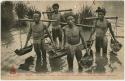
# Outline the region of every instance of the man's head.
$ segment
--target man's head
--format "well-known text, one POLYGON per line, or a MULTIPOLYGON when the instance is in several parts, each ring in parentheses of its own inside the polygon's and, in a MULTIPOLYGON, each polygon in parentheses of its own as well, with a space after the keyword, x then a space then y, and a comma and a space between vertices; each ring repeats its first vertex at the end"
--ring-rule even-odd
POLYGON ((39 11, 35 11, 37 12, 34 12, 33 17, 34 20, 37 24, 39 22, 41 17, 41 13, 39 11))
POLYGON ((75 22, 75 19, 73 15, 70 15, 66 17, 67 23, 68 25, 73 26, 75 22))
POLYGON ((98 13, 98 17, 101 19, 103 19, 106 13, 106 12, 105 8, 103 8, 97 7, 99 8, 95 11, 98 13))
POLYGON ((52 7, 55 13, 58 13, 59 8, 59 4, 57 3, 56 3, 52 5, 52 7))

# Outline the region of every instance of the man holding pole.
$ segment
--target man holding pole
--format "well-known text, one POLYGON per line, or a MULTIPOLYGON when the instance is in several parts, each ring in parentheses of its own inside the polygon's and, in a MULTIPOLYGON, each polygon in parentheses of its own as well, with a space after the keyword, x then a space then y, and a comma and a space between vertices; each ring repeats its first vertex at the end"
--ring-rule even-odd
POLYGON ((97 43, 95 43, 96 53, 96 59, 99 59, 97 58, 101 56, 101 47, 102 49, 102 57, 107 60, 107 50, 108 42, 106 34, 107 30, 109 29, 109 30, 111 34, 113 39, 116 41, 116 39, 114 35, 114 33, 112 29, 111 24, 108 20, 105 19, 106 10, 103 8, 97 7, 99 8, 95 11, 98 13, 98 19, 94 22, 95 28, 90 37, 90 41, 91 39, 91 38, 95 31, 96 35, 96 38, 95 36, 96 40, 95 42, 97 43))
POLYGON ((81 37, 81 33, 82 35, 80 27, 76 26, 74 22, 75 22, 75 19, 73 15, 69 15, 65 18, 67 19, 67 24, 69 25, 64 26, 64 30, 63 28, 64 34, 64 49, 68 50, 67 56, 68 66, 69 72, 73 72, 73 62, 74 56, 75 54, 78 64, 78 71, 81 72, 82 72, 82 68, 79 63, 80 59, 81 61, 82 53, 80 47, 79 48, 80 42, 80 38, 82 40, 83 46, 85 44, 84 41, 83 37, 81 37))
POLYGON ((58 20, 56 22, 52 22, 52 34, 53 40, 55 43, 56 46, 57 44, 57 37, 59 40, 59 50, 62 46, 62 31, 60 23, 62 17, 60 12, 59 11, 59 4, 56 3, 52 5, 53 11, 52 16, 52 20, 58 20))
POLYGON ((38 11, 36 11, 33 15, 34 22, 31 24, 27 38, 26 42, 24 47, 26 47, 28 43, 29 39, 30 41, 31 34, 33 38, 33 43, 34 49, 36 53, 37 57, 36 61, 36 65, 35 70, 38 72, 43 71, 47 71, 47 67, 46 56, 46 51, 44 47, 44 32, 46 31, 46 27, 41 21, 40 23, 41 13, 38 11), (43 60, 43 65, 41 65, 42 62, 41 61, 43 60))

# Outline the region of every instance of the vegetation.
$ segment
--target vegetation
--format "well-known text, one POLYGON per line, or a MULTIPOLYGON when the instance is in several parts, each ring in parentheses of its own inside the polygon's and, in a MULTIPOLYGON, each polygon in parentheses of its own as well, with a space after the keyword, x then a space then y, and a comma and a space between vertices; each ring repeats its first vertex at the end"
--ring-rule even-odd
MULTIPOLYGON (((19 19, 24 19, 26 17, 30 19, 34 18, 33 17, 33 13, 37 10, 34 8, 34 9, 30 7, 28 7, 22 2, 20 2, 16 4, 15 9, 17 15, 19 19)), ((21 26, 27 26, 26 23, 27 22, 20 22, 21 24, 21 26)))
POLYGON ((85 6, 84 8, 84 4, 80 11, 82 12, 79 12, 79 22, 82 24, 92 24, 93 22, 92 21, 94 20, 84 20, 84 18, 89 17, 95 16, 94 15, 90 7, 89 6, 85 6))
POLYGON ((2 28, 1 26, 2 31, 7 30, 12 26, 14 19, 13 11, 13 7, 14 7, 12 2, 10 1, 5 1, 1 3, 1 24, 2 28))

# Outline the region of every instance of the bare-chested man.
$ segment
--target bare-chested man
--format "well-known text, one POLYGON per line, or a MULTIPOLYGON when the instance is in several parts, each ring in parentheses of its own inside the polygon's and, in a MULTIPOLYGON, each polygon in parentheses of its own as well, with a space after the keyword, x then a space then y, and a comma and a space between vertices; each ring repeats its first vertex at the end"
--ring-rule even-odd
POLYGON ((95 11, 98 13, 98 18, 95 22, 94 25, 95 23, 95 29, 91 35, 90 37, 91 39, 91 37, 94 33, 95 31, 96 33, 96 41, 95 45, 96 51, 96 58, 100 57, 101 53, 100 54, 101 47, 102 49, 102 56, 107 59, 107 48, 108 42, 106 34, 107 30, 109 29, 112 36, 115 41, 116 41, 114 34, 112 29, 111 24, 109 21, 104 18, 106 13, 106 10, 103 8, 97 7, 99 8, 95 11))
POLYGON ((46 71, 47 69, 46 55, 46 51, 44 47, 44 31, 46 30, 46 26, 41 22, 40 23, 41 13, 37 11, 33 14, 34 21, 35 22, 31 23, 31 25, 27 38, 25 45, 25 47, 26 47, 29 40, 32 34, 33 39, 33 43, 34 49, 36 53, 37 57, 35 70, 38 72, 42 71, 46 71), (41 65, 41 61, 43 60, 43 65, 41 65), (42 60, 41 57, 41 52, 42 54, 42 60))
POLYGON ((52 9, 53 7, 54 13, 52 13, 52 20, 57 20, 57 22, 52 22, 52 36, 56 46, 57 44, 57 37, 59 40, 59 48, 63 47, 62 46, 62 31, 60 23, 62 17, 60 12, 59 14, 59 10, 58 12, 59 8, 59 4, 58 3, 54 3, 56 4, 53 4, 52 9))
POLYGON ((65 49, 68 49, 68 53, 67 58, 69 71, 72 72, 73 70, 73 62, 74 56, 75 54, 78 64, 78 69, 80 73, 82 71, 82 67, 80 66, 79 61, 81 60, 82 54, 82 53, 79 47, 78 47, 80 44, 80 37, 82 40, 83 45, 84 43, 84 39, 82 38, 81 37, 81 32, 78 26, 76 26, 74 22, 75 22, 75 19, 73 15, 71 15, 66 18, 67 20, 68 25, 65 26, 63 30, 64 32, 64 45, 65 49))

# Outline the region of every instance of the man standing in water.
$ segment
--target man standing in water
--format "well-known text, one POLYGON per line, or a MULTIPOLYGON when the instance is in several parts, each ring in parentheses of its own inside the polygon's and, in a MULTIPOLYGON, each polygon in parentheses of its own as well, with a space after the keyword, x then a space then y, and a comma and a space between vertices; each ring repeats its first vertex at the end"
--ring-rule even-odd
POLYGON ((75 23, 75 19, 73 15, 71 15, 66 18, 67 20, 67 24, 69 24, 65 26, 63 30, 64 32, 64 48, 68 50, 68 53, 67 58, 68 64, 69 72, 73 72, 73 62, 74 56, 75 54, 78 64, 78 69, 80 73, 82 71, 82 67, 80 66, 79 61, 81 60, 82 54, 82 53, 79 47, 80 43, 80 37, 81 39, 83 44, 84 44, 84 40, 81 36, 81 32, 79 27, 75 25, 74 21, 75 23))
POLYGON ((52 7, 54 11, 52 14, 52 20, 58 20, 56 22, 52 22, 52 34, 53 40, 55 43, 56 46, 57 44, 57 37, 59 40, 59 50, 62 46, 62 29, 60 23, 62 17, 60 12, 59 14, 59 4, 55 3, 55 5, 54 3, 52 7))
POLYGON ((38 11, 36 11, 33 15, 34 22, 31 24, 29 32, 27 38, 25 45, 25 47, 26 47, 29 40, 32 34, 33 39, 33 43, 34 49, 36 53, 37 57, 36 61, 36 65, 35 70, 38 72, 43 71, 47 71, 47 67, 46 56, 46 51, 44 47, 44 31, 46 30, 46 26, 41 22, 40 23, 41 13, 38 11), (42 62, 41 61, 43 60, 43 65, 41 65, 42 62), (42 54, 42 58, 41 60, 41 56, 42 54))
POLYGON ((98 18, 95 22, 94 25, 95 23, 95 28, 90 37, 91 40, 91 38, 95 31, 96 33, 96 41, 95 45, 96 51, 96 58, 97 60, 99 56, 100 58, 101 52, 100 54, 101 51, 101 47, 102 49, 102 57, 105 57, 103 58, 107 60, 107 50, 108 42, 106 34, 107 30, 109 29, 110 32, 114 40, 116 41, 113 30, 112 31, 111 23, 107 20, 105 18, 106 10, 103 8, 97 7, 99 8, 95 11, 98 13, 98 18))

